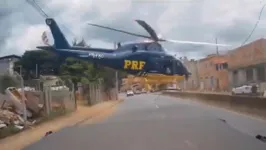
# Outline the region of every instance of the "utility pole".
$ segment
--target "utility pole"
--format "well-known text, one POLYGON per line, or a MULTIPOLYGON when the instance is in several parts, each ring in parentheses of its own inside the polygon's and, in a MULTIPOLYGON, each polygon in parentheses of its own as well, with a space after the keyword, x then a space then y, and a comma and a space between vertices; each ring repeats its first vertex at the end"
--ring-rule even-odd
POLYGON ((217 46, 218 41, 217 43, 217 37, 216 40, 216 51, 217 55, 219 55, 218 44, 217 46))
MULTIPOLYGON (((118 71, 116 71, 115 74, 115 79, 116 93, 116 100, 118 100, 118 92, 119 94, 118 87, 118 71)), ((115 41, 114 45, 114 49, 118 48, 117 47, 117 43, 115 41)))
POLYGON ((35 70, 36 78, 38 78, 38 64, 36 64, 35 70))
POLYGON ((118 100, 118 92, 119 94, 118 85, 118 71, 116 71, 116 100, 118 100))

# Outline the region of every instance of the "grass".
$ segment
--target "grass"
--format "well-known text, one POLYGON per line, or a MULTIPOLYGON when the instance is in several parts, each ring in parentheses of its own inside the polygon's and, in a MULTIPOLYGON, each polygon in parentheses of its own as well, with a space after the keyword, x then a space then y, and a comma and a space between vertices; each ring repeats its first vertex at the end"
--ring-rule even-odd
POLYGON ((22 131, 14 126, 11 125, 5 128, 1 129, 0 130, 0 139, 4 138, 8 136, 13 135, 22 131))

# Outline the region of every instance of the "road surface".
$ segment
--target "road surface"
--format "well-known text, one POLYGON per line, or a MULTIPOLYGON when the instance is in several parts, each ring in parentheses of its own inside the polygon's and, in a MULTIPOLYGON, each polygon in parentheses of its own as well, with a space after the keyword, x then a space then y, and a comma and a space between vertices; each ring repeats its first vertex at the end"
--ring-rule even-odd
POLYGON ((266 150, 266 143, 256 139, 255 136, 258 134, 266 135, 266 123, 262 121, 220 109, 210 107, 190 101, 159 95, 149 94, 143 95, 136 95, 132 97, 126 98, 124 102, 120 104, 117 111, 110 117, 101 122, 95 124, 65 128, 58 132, 53 134, 24 149, 27 150, 88 150, 176 150, 262 150, 266 150))

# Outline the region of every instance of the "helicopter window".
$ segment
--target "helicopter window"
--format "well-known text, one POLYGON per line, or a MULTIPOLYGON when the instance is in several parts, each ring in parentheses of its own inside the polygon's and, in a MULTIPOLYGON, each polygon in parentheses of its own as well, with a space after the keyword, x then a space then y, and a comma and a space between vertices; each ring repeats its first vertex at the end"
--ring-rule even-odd
POLYGON ((138 48, 138 46, 134 45, 132 48, 133 51, 136 51, 138 48))
POLYGON ((145 49, 147 52, 148 48, 148 45, 145 45, 144 47, 144 51, 145 49))
POLYGON ((177 66, 182 66, 180 62, 178 61, 176 62, 177 66))

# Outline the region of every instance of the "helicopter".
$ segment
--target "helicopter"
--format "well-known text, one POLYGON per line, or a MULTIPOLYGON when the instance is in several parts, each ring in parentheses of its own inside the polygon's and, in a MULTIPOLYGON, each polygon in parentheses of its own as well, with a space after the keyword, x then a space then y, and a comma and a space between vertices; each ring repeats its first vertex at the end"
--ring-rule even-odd
MULTIPOLYGON (((121 70, 133 75, 138 76, 144 76, 148 74, 160 74, 172 76, 174 75, 183 76, 188 79, 191 73, 187 69, 180 60, 179 60, 172 55, 166 53, 162 46, 157 41, 167 41, 158 37, 152 28, 143 21, 139 20, 137 22, 142 26, 149 32, 151 36, 145 36, 132 33, 126 33, 131 35, 140 36, 151 40, 147 42, 134 43, 122 45, 118 45, 118 49, 114 49, 94 48, 88 47, 70 46, 64 35, 58 25, 56 21, 52 18, 46 18, 45 21, 51 32, 54 39, 54 45, 40 46, 36 47, 43 50, 53 51, 58 55, 64 57, 72 57, 89 61, 95 64, 105 66, 117 70, 121 70)), ((126 32, 121 30, 118 32, 126 32)), ((201 44, 208 44, 206 43, 198 43, 201 44)))

